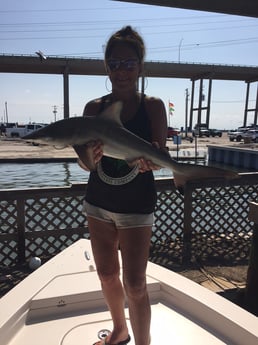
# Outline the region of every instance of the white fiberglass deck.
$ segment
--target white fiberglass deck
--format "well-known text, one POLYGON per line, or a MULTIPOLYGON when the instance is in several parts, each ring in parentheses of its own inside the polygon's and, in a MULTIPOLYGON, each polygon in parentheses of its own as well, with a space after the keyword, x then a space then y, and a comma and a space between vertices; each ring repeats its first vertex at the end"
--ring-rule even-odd
MULTIPOLYGON (((0 333, 1 345, 91 345, 98 340, 97 333, 103 329, 112 329, 112 324, 109 313, 106 309, 90 247, 89 240, 80 240, 35 271, 0 300, 0 333)), ((177 274, 149 262, 147 273, 152 312, 152 322, 151 327, 152 345, 170 344, 177 345, 192 345, 239 344, 258 345, 258 318, 203 287, 177 274)), ((128 325, 132 337, 132 333, 128 317, 128 325)), ((133 338, 129 344, 134 345, 133 338)))

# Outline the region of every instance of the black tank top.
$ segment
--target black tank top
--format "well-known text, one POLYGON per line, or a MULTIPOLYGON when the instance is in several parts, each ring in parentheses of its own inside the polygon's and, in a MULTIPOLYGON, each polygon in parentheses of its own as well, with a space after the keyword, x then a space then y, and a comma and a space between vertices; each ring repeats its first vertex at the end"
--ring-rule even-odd
MULTIPOLYGON (((85 200, 95 206, 100 207, 109 211, 119 213, 126 213, 147 214, 153 212, 156 204, 157 198, 153 174, 151 171, 140 173, 131 181, 125 184, 119 185, 111 185, 102 181, 99 176, 97 170, 90 173, 85 200)), ((125 123, 124 124, 125 128, 142 138, 150 142, 152 141, 150 123, 148 115, 145 108, 144 95, 143 95, 138 109, 134 117, 125 123)), ((104 173, 109 176, 115 178, 127 175, 132 170, 125 161, 103 156, 101 163, 104 173)), ((108 96, 104 96, 102 99, 100 112, 104 109, 108 101, 108 96)))

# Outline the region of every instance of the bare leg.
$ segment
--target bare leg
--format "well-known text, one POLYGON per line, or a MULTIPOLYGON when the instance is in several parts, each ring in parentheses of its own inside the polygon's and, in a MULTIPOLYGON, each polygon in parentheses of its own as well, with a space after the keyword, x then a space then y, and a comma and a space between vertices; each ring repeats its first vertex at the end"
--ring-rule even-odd
MULTIPOLYGON (((108 342, 115 344, 128 338, 128 331, 125 317, 124 308, 125 299, 123 287, 119 277, 120 271, 118 256, 118 231, 112 223, 103 222, 88 216, 88 222, 93 253, 102 287, 102 290, 111 314, 113 322, 113 329, 110 339, 108 336, 108 342)), ((102 342, 98 343, 102 345, 102 342)))
POLYGON ((135 345, 150 345, 150 330, 151 310, 146 285, 146 270, 149 254, 149 250, 151 234, 151 227, 145 227, 123 229, 119 230, 119 239, 123 263, 123 277, 124 285, 128 300, 130 318, 135 340, 135 345))

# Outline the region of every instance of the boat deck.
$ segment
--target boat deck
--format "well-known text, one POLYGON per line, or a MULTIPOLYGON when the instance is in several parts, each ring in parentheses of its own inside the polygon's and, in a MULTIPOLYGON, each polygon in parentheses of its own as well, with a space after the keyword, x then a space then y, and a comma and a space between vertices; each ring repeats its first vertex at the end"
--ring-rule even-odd
MULTIPOLYGON (((112 329, 112 322, 104 300, 88 240, 80 240, 35 271, 8 293, 0 301, 0 311, 5 310, 5 315, 0 314, 0 331, 1 345, 36 345, 81 345, 91 345, 98 340, 98 332, 107 329, 112 329)), ((170 344, 181 345, 187 344, 210 345, 221 344, 258 345, 258 318, 218 295, 180 275, 149 262, 147 272, 147 281, 151 304, 152 314, 151 333, 152 345, 170 344)), ((127 308, 126 310, 129 330, 132 336, 127 308)), ((135 345, 133 338, 129 344, 135 345)))
MULTIPOLYGON (((112 323, 109 312, 106 309, 100 289, 97 276, 95 272, 84 272, 63 276, 59 276, 52 281, 32 299, 29 312, 26 316, 26 326, 18 333, 16 338, 9 344, 22 344, 23 342, 27 345, 33 344, 42 345, 49 343, 64 345, 80 344, 91 345, 98 339, 97 334, 102 330, 112 330, 112 323), (45 335, 42 339, 38 339, 38 333, 45 335), (87 292, 85 292, 85 286, 87 286, 87 292), (48 340, 46 334, 50 335, 48 340)), ((198 325, 193 321, 189 320, 188 315, 184 315, 184 311, 169 305, 169 301, 160 299, 160 283, 148 276, 148 289, 151 297, 152 319, 152 344, 166 343, 171 338, 177 344, 190 344, 195 339, 196 344, 224 344, 224 342, 211 333, 202 325, 198 325)), ((131 333, 128 311, 126 308, 128 324, 131 333)), ((131 344, 135 344, 132 339, 131 344)))
MULTIPOLYGON (((101 311, 90 313, 86 315, 72 315, 43 322, 29 324, 20 332, 17 335, 10 344, 42 345, 49 344, 72 345, 91 345, 98 340, 98 332, 107 329, 112 329, 112 324, 109 312, 101 311)), ((160 302, 156 304, 152 303, 152 323, 151 328, 152 344, 189 344, 210 345, 229 344, 227 341, 223 341, 204 327, 198 325, 194 322, 190 320, 179 311, 173 310, 164 303, 160 302)), ((130 327, 129 318, 128 319, 129 332, 132 334, 130 327)), ((132 338, 130 344, 135 344, 132 338)))

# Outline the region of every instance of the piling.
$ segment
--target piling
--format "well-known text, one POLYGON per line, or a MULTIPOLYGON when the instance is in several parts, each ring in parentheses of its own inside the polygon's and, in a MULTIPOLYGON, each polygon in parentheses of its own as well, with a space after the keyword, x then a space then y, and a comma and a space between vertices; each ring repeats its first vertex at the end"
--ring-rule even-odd
POLYGON ((250 202, 249 205, 249 220, 254 223, 253 228, 253 234, 251 248, 250 253, 249 264, 247 272, 247 276, 245 292, 244 297, 244 307, 249 311, 257 316, 258 316, 258 203, 250 202))

